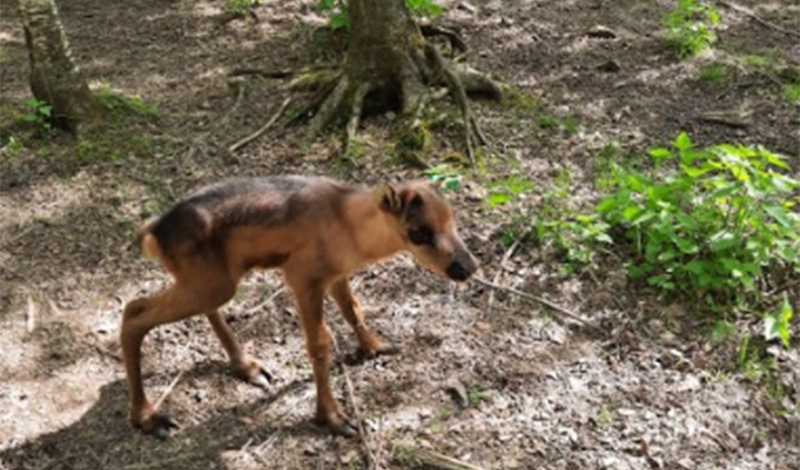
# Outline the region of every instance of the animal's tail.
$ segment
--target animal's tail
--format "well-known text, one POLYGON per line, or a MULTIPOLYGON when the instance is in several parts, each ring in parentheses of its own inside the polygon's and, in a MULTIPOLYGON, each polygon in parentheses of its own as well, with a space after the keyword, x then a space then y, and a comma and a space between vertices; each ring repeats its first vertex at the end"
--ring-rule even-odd
POLYGON ((156 237, 152 232, 152 229, 157 221, 153 220, 142 226, 137 235, 136 243, 142 251, 145 257, 155 260, 163 260, 161 248, 156 237))

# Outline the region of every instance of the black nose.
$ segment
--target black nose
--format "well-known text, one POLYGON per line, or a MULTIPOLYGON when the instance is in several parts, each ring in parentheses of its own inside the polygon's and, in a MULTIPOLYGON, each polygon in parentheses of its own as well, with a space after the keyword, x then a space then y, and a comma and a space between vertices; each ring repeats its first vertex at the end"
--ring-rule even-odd
POLYGON ((458 261, 454 261, 447 267, 446 272, 447 276, 453 280, 458 281, 466 281, 472 273, 472 272, 468 270, 458 261))

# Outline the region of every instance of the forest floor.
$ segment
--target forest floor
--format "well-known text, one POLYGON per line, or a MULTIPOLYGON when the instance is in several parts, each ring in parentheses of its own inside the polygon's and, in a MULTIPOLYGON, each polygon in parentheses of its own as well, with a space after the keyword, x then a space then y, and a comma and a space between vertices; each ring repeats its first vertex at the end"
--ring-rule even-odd
MULTIPOLYGON (((668 3, 636 0, 526 1, 446 1, 440 22, 459 29, 467 41, 469 63, 533 97, 508 105, 477 101, 473 109, 493 145, 480 153, 480 171, 469 171, 452 198, 462 234, 481 262, 481 277, 540 296, 580 313, 600 330, 563 320, 542 306, 473 281, 462 288, 446 283, 402 256, 355 276, 356 289, 377 332, 402 344, 403 353, 347 368, 372 447, 386 468, 411 468, 415 449, 430 449, 485 469, 800 469, 800 362, 797 345, 779 358, 780 387, 736 365, 736 344, 712 342, 706 328, 684 307, 627 280, 621 263, 588 266, 569 276, 552 256, 524 244, 509 252, 501 242, 517 209, 536 206, 551 188, 563 188, 574 211, 596 203, 592 171, 597 156, 627 158, 668 143, 683 129, 700 145, 728 142, 758 144, 785 155, 800 169, 800 108, 787 99, 785 70, 800 66, 799 40, 720 4, 719 43, 699 57, 680 62, 658 37, 660 14, 668 3), (534 191, 516 205, 488 208, 485 183, 512 174, 534 182, 534 191), (748 121, 738 127, 702 119, 710 111, 727 111, 748 121), (711 62, 723 63, 723 77, 700 76, 711 62)), ((75 58, 109 105, 125 105, 139 114, 110 118, 108 131, 77 139, 59 133, 40 139, 18 123, 27 96, 27 52, 13 1, 0 4, 0 90, 2 94, 0 196, 0 470, 105 469, 365 469, 364 443, 333 437, 311 423, 314 390, 293 304, 275 273, 250 275, 224 312, 242 339, 275 377, 267 392, 236 381, 227 371, 224 354, 203 318, 156 329, 144 342, 146 389, 154 399, 178 379, 163 406, 183 427, 164 442, 133 431, 126 418, 127 392, 117 339, 123 303, 166 286, 169 278, 132 246, 136 228, 190 190, 225 177, 284 173, 323 174, 364 185, 420 175, 397 160, 387 131, 390 115, 365 118, 354 163, 342 163, 336 138, 309 139, 302 127, 263 136, 231 155, 226 147, 262 126, 290 95, 285 80, 252 75, 231 79, 230 71, 246 67, 277 71, 337 63, 343 53, 344 37, 330 33, 311 0, 268 0, 254 9, 257 19, 220 22, 225 7, 221 1, 58 1, 75 58)), ((800 6, 793 0, 741 1, 764 20, 800 32, 800 6)), ((434 165, 460 149, 460 128, 446 120, 435 127, 436 145, 427 156, 434 165)), ((344 351, 357 344, 339 315, 327 304, 329 322, 344 351)), ((334 388, 350 411, 342 367, 334 366, 334 388)), ((445 98, 440 105, 446 119, 458 115, 445 98)))

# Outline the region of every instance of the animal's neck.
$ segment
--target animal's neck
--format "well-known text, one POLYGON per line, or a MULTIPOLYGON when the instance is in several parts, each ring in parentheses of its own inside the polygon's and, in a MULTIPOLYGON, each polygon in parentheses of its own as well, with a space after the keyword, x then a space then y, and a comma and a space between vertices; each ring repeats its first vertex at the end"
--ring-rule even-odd
POLYGON ((344 213, 348 224, 351 228, 358 248, 369 262, 390 256, 402 250, 403 242, 395 226, 392 217, 380 208, 374 196, 370 190, 362 190, 353 193, 348 199, 344 213))

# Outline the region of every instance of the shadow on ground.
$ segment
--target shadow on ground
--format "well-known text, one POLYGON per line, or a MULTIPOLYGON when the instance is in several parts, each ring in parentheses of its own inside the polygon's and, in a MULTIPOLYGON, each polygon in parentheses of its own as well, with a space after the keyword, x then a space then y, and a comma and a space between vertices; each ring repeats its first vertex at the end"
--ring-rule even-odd
MULTIPOLYGON (((302 388, 308 380, 293 381, 262 398, 247 404, 217 410, 209 417, 193 425, 185 424, 175 435, 164 441, 135 432, 127 420, 127 388, 124 380, 117 380, 101 387, 99 399, 76 423, 52 433, 46 434, 0 453, 0 468, 18 470, 146 469, 183 470, 188 468, 217 469, 227 468, 222 456, 225 451, 241 449, 252 436, 269 436, 278 431, 287 436, 321 436, 326 432, 305 420, 286 426, 274 426, 268 423, 245 424, 246 417, 262 414, 270 405, 302 388)), ((218 367, 202 364, 187 372, 188 377, 218 373, 218 367)))

